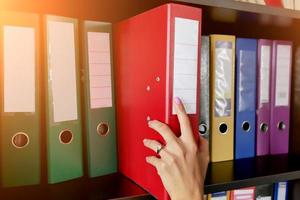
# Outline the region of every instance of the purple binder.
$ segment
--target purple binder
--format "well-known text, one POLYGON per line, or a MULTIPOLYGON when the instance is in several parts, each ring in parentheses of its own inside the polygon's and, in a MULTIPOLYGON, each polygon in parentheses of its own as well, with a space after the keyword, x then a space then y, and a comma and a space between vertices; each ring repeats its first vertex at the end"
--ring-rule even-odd
POLYGON ((256 155, 259 156, 264 155, 268 155, 270 152, 270 100, 271 96, 270 91, 271 75, 272 53, 272 40, 258 39, 258 62, 257 67, 258 65, 257 74, 258 74, 257 81, 257 116, 256 127, 256 155))
POLYGON ((290 103, 291 73, 292 51, 292 42, 286 41, 273 41, 272 73, 271 105, 270 120, 271 127, 270 128, 270 154, 281 154, 288 153, 289 145, 289 139, 290 117, 290 103))

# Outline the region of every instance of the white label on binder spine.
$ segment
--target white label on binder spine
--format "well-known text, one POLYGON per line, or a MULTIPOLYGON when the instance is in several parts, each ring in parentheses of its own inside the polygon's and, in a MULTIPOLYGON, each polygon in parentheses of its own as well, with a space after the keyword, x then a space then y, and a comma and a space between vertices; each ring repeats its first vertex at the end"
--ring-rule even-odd
POLYGON ((75 39, 74 24, 72 23, 64 22, 48 21, 48 54, 49 76, 51 83, 53 110, 54 122, 58 122, 69 121, 78 119, 77 102, 76 68, 75 45, 75 39))
POLYGON ((110 34, 108 33, 92 32, 88 32, 87 36, 88 38, 88 56, 90 88, 90 106, 92 109, 108 107, 112 107, 112 93, 111 74, 111 70, 110 47, 110 34))
POLYGON ((215 64, 214 68, 215 78, 215 96, 214 113, 216 117, 227 117, 232 115, 232 109, 231 105, 232 99, 231 100, 232 94, 232 87, 233 65, 233 46, 232 42, 228 41, 216 41, 215 56, 215 64))
POLYGON ((289 94, 290 76, 290 72, 291 52, 291 46, 287 45, 278 45, 277 48, 277 57, 276 64, 277 62, 276 71, 276 82, 275 105, 278 106, 288 106, 289 104, 289 94))
MULTIPOLYGON (((282 0, 282 1, 284 8, 289 9, 290 9, 294 10, 295 8, 294 4, 294 0, 282 0)), ((295 2, 299 1, 300 0, 295 0, 295 2)))
POLYGON ((234 190, 234 195, 250 195, 250 198, 254 192, 254 190, 252 189, 237 189, 239 190, 234 190))
POLYGON ((35 75, 36 65, 35 61, 36 57, 35 42, 35 32, 34 28, 27 27, 9 26, 4 26, 4 42, 4 56, 4 112, 35 112, 35 75))
POLYGON ((264 103, 268 103, 269 101, 270 82, 270 60, 271 48, 272 47, 263 45, 261 48, 261 52, 260 69, 260 100, 259 98, 260 105, 264 103))
POLYGON ((277 199, 286 199, 287 185, 287 183, 285 182, 279 182, 278 185, 278 192, 277 199))
POLYGON ((272 197, 269 196, 263 197, 258 196, 256 199, 257 200, 272 200, 272 197))
POLYGON ((256 71, 252 68, 255 67, 256 69, 256 60, 257 56, 256 51, 244 50, 240 50, 239 52, 240 56, 239 71, 237 76, 239 76, 239 82, 237 83, 239 87, 237 92, 239 96, 239 101, 238 110, 239 112, 246 111, 253 111, 256 109, 253 105, 248 103, 248 101, 255 102, 256 100, 255 92, 256 90, 256 85, 254 82, 256 74, 252 71, 256 71))
POLYGON ((299 0, 295 0, 295 4, 294 7, 295 5, 295 10, 300 10, 300 1, 299 0))
MULTIPOLYGON (((196 114, 197 82, 198 47, 199 33, 199 22, 195 20, 175 17, 174 50, 174 65, 173 88, 173 97, 177 97, 181 98, 186 110, 187 114, 196 114)), ((173 114, 175 114, 175 111, 173 107, 173 114)))

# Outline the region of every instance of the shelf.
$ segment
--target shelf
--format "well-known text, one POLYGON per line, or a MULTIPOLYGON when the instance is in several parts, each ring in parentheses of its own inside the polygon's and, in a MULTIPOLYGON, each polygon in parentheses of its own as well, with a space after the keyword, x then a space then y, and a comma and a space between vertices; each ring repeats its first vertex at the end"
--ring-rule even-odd
POLYGON ((23 199, 31 199, 56 200, 60 199, 67 200, 93 200, 116 199, 120 199, 124 200, 128 199, 135 200, 149 200, 154 199, 142 189, 128 179, 121 175, 117 173, 115 174, 109 175, 96 178, 82 178, 58 184, 49 185, 47 184, 43 184, 35 186, 31 186, 12 188, 0 189, 0 199, 18 200, 23 199))
MULTIPOLYGON (((229 0, 173 0, 172 2, 194 5, 203 8, 203 34, 210 34, 214 33, 223 34, 232 34, 241 37, 280 39, 292 40, 296 44, 300 44, 299 29, 300 31, 300 11, 291 10, 229 0)), ((216 163, 211 163, 209 166, 205 186, 205 193, 209 193, 234 189, 262 184, 268 184, 283 181, 300 179, 300 156, 286 155, 280 155, 278 156, 268 156, 216 163)), ((0 199, 18 200, 21 199, 33 199, 54 200, 58 199, 71 200, 75 200, 128 199, 134 199, 138 200, 154 198, 134 183, 117 172, 116 174, 91 179, 86 177, 58 184, 50 185, 43 183, 37 186, 32 186, 13 188, 0 189, 0 199)), ((160 3, 170 2, 172 0, 162 0, 141 6, 139 1, 135 1, 136 6, 128 4, 128 7, 122 8, 128 3, 116 1, 109 2, 113 6, 119 5, 119 12, 111 14, 110 9, 105 9, 106 12, 99 12, 98 8, 91 12, 89 8, 96 8, 100 7, 92 4, 80 11, 92 19, 114 21, 131 16, 155 6, 160 3), (97 14, 104 13, 103 16, 97 14)), ((41 12, 42 14, 51 13, 57 13, 61 15, 77 16, 71 12, 65 13, 64 9, 58 10, 50 7, 41 12)), ((292 112, 299 113, 299 101, 292 102, 292 112)), ((298 124, 293 124, 294 129, 298 128, 298 124)), ((297 120, 296 113, 292 120, 297 120)), ((42 161, 44 166, 46 167, 45 161, 42 161)), ((294 81, 300 78, 294 77, 294 81)), ((44 152, 47 148, 44 144, 44 152)), ((32 9, 24 10, 28 12, 32 9)), ((39 10, 37 7, 33 10, 39 10)))
MULTIPOLYGON (((276 156, 265 156, 253 158, 214 163, 210 163, 205 184, 205 194, 221 191, 226 191, 234 189, 263 184, 269 184, 284 181, 300 179, 300 156, 286 155, 278 155, 276 156)), ((1 189, 0 192, 0 199, 8 199, 12 200, 27 199, 33 199, 54 200, 58 199, 71 200, 86 200, 123 199, 142 200, 155 199, 134 183, 117 172, 116 174, 109 175, 96 178, 82 178, 58 184, 51 185, 45 184, 35 186, 1 189)))
POLYGON ((260 14, 269 15, 279 16, 291 18, 300 19, 300 11, 294 10, 275 7, 273 7, 262 5, 252 3, 240 2, 232 0, 173 0, 176 2, 180 2, 198 5, 208 6, 218 8, 231 9, 239 11, 243 11, 248 12, 260 14))
POLYGON ((300 156, 286 155, 278 155, 276 156, 265 156, 248 159, 244 159, 232 161, 228 161, 216 163, 211 163, 209 167, 206 179, 205 188, 205 193, 209 193, 221 191, 226 191, 234 189, 264 184, 276 183, 276 182, 292 180, 300 179, 300 156))

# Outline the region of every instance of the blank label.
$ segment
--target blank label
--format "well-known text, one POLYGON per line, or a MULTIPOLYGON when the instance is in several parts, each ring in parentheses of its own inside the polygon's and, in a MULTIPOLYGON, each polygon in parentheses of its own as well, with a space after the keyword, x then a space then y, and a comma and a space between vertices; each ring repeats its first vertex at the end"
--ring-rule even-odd
POLYGON ((300 0, 283 0, 282 1, 284 8, 291 9, 295 9, 294 6, 294 1, 296 2, 300 0))
MULTIPOLYGON (((174 58, 173 97, 179 97, 182 101, 188 114, 196 114, 197 86, 197 76, 198 54, 199 26, 199 22, 195 20, 180 18, 175 18, 175 25, 174 58)), ((173 114, 175 114, 175 111, 173 107, 173 114)))
POLYGON ((49 73, 51 84, 53 106, 54 122, 58 122, 76 120, 78 119, 77 102, 76 74, 75 42, 74 23, 49 21, 48 24, 48 57, 49 73))
POLYGON ((286 199, 287 184, 284 182, 279 182, 278 185, 278 192, 277 199, 286 199))
POLYGON ((112 97, 111 70, 110 47, 110 34, 108 33, 92 32, 88 32, 88 60, 89 64, 90 96, 90 105, 92 109, 108 107, 112 107, 112 97))
POLYGON ((278 45, 277 50, 277 56, 276 77, 276 95, 275 99, 276 99, 275 105, 278 106, 288 106, 289 104, 289 95, 290 73, 291 53, 291 46, 287 45, 278 45))
POLYGON ((256 90, 255 78, 256 74, 253 72, 256 68, 256 52, 254 51, 241 50, 239 53, 240 55, 240 70, 238 76, 239 74, 239 83, 237 83, 239 86, 239 91, 237 91, 239 96, 239 104, 238 108, 239 112, 246 111, 254 111, 255 107, 251 104, 248 102, 255 102, 256 98, 255 94, 256 90))
POLYGON ((270 82, 270 65, 271 47, 269 46, 263 46, 262 45, 261 50, 260 71, 260 105, 264 103, 268 103, 269 101, 270 82))
POLYGON ((4 112, 35 112, 35 71, 36 67, 35 60, 35 52, 36 54, 35 45, 35 32, 34 28, 14 26, 4 26, 4 112))
POLYGON ((232 89, 233 61, 233 57, 232 42, 224 41, 217 41, 216 43, 215 56, 215 92, 215 109, 214 107, 216 117, 226 117, 231 116, 231 105, 232 89))

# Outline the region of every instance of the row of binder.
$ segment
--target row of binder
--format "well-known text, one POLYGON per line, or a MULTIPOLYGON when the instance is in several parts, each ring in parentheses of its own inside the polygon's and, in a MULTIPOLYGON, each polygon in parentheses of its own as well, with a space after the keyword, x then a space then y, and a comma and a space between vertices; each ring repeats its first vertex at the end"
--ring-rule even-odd
POLYGON ((145 157, 156 154, 143 146, 143 139, 152 138, 164 143, 159 134, 149 128, 147 122, 151 119, 156 119, 168 124, 176 134, 180 135, 179 123, 172 106, 174 97, 180 97, 188 113, 196 140, 199 136, 199 115, 206 125, 200 125, 200 132, 209 137, 213 161, 232 159, 234 152, 234 131, 240 130, 240 151, 241 157, 248 153, 249 144, 254 146, 255 130, 262 130, 261 137, 267 138, 271 148, 267 147, 264 142, 258 149, 265 148, 272 153, 281 153, 287 148, 289 124, 289 117, 291 43, 279 41, 237 39, 233 36, 215 35, 201 40, 202 18, 202 9, 184 5, 166 4, 116 24, 114 31, 115 79, 112 58, 112 30, 110 24, 87 21, 79 24, 76 19, 46 15, 42 21, 38 15, 32 14, 0 12, 0 39, 4 45, 0 47, 1 93, 0 146, 1 150, 1 178, 3 186, 11 186, 35 184, 40 182, 41 134, 47 134, 48 182, 55 183, 83 176, 83 166, 82 143, 86 140, 89 176, 93 177, 117 171, 116 127, 118 131, 118 155, 119 171, 133 180, 159 199, 169 199, 168 195, 155 169, 145 162, 145 157), (262 55, 258 60, 259 79, 261 102, 261 110, 257 110, 257 119, 262 116, 262 122, 255 123, 256 101, 255 83, 257 55, 262 55), (45 107, 41 106, 44 94, 46 98, 45 107), (242 124, 235 124, 234 116, 239 119, 242 124), (40 125, 45 116, 46 127, 40 125), (113 87, 117 88, 115 99, 113 87), (114 116, 117 110, 117 123, 114 116), (235 65, 235 56, 239 64, 235 65))
POLYGON ((289 9, 296 10, 300 10, 300 4, 298 0, 236 0, 236 1, 252 3, 257 4, 269 6, 279 7, 289 9))
POLYGON ((187 111, 196 140, 200 134, 208 139, 210 144, 211 161, 216 162, 259 155, 288 153, 290 98, 290 83, 292 52, 292 43, 288 41, 246 39, 228 35, 212 35, 208 37, 201 37, 202 17, 201 9, 188 6, 173 4, 167 4, 132 17, 115 25, 116 86, 116 100, 117 114, 119 171, 133 180, 160 200, 169 198, 155 169, 144 161, 145 156, 157 155, 143 146, 143 138, 150 138, 165 143, 158 133, 149 129, 147 121, 151 119, 156 119, 168 124, 176 135, 180 136, 179 124, 172 105, 174 97, 180 97, 187 111))
POLYGON ((292 52, 292 42, 286 41, 259 39, 237 38, 227 35, 202 36, 202 51, 200 87, 201 94, 200 107, 200 119, 199 131, 202 135, 210 140, 210 149, 212 162, 222 161, 236 159, 272 154, 281 154, 288 153, 289 139, 290 103, 292 52))
POLYGON ((112 28, 110 23, 85 21, 79 24, 78 20, 70 18, 53 16, 48 15, 43 18, 36 14, 9 12, 0 12, 0 41, 1 107, 0 129, 1 183, 5 187, 36 184, 40 183, 41 169, 41 135, 45 134, 47 147, 48 183, 57 183, 83 176, 83 140, 87 143, 88 172, 90 177, 111 173, 117 171, 115 112, 114 102, 112 56, 112 28), (43 118, 45 121, 45 127, 41 126, 43 118), (86 138, 81 137, 84 131, 86 138))
POLYGON ((288 198, 288 182, 277 182, 279 183, 272 184, 260 185, 253 187, 243 188, 230 191, 226 191, 214 193, 210 194, 206 196, 206 199, 211 200, 273 200, 287 200, 288 198))

